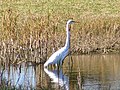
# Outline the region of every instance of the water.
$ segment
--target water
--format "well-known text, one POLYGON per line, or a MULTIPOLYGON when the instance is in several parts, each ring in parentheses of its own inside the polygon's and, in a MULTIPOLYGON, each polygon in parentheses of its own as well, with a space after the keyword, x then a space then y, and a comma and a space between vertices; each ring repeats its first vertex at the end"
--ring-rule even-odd
POLYGON ((120 55, 76 55, 72 56, 68 56, 65 60, 63 66, 64 67, 59 70, 55 69, 50 69, 52 68, 47 69, 43 68, 43 65, 38 65, 34 66, 30 63, 24 64, 26 63, 24 63, 20 65, 13 66, 11 65, 7 67, 1 67, 0 74, 0 86, 3 81, 4 81, 6 85, 10 85, 15 87, 16 88, 28 90, 34 89, 41 90, 120 90, 120 55))

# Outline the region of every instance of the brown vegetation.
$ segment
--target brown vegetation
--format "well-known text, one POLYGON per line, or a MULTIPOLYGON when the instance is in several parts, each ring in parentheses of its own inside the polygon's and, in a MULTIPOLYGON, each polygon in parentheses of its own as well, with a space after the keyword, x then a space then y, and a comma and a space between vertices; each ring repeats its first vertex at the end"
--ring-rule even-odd
MULTIPOLYGON (((34 62, 41 63, 47 60, 47 57, 52 53, 64 45, 66 37, 65 25, 66 21, 64 21, 64 24, 62 24, 60 18, 56 17, 55 16, 53 20, 51 20, 49 14, 45 16, 40 15, 36 14, 33 14, 30 12, 26 15, 21 14, 18 12, 11 9, 7 10, 4 10, 2 18, 1 16, 0 39, 0 58, 2 62, 21 63, 19 62, 26 61, 30 61, 34 62)), ((80 54, 101 53, 119 53, 120 51, 120 16, 82 16, 84 17, 80 17, 78 21, 81 23, 74 24, 71 31, 71 46, 70 50, 72 54, 75 53, 80 54)))

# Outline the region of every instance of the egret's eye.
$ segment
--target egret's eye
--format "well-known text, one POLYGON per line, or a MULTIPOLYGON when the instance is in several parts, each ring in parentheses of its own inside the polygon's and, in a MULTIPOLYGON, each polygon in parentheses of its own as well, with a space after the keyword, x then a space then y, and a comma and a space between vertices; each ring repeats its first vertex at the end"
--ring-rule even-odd
POLYGON ((69 25, 69 32, 71 29, 71 25, 69 25))

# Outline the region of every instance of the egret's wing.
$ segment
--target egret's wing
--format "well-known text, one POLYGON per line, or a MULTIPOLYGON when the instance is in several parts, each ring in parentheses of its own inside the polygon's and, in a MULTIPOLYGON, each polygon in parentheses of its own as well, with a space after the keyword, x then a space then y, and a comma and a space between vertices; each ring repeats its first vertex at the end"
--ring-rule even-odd
POLYGON ((50 56, 50 57, 47 61, 46 63, 48 64, 57 63, 59 59, 60 60, 61 59, 64 49, 65 48, 62 48, 60 49, 50 56))

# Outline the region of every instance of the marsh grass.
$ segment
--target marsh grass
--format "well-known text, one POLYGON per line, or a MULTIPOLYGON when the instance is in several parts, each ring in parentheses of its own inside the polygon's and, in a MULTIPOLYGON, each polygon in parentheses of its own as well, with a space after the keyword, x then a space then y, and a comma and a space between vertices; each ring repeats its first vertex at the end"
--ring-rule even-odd
POLYGON ((66 37, 65 27, 66 21, 67 19, 72 18, 75 20, 80 22, 81 23, 77 23, 72 26, 71 35, 71 45, 70 52, 73 54, 80 54, 101 53, 120 53, 120 17, 118 13, 119 11, 118 6, 119 2, 120 1, 115 1, 118 2, 118 3, 112 2, 102 1, 100 2, 97 0, 95 2, 83 1, 75 0, 77 1, 69 1, 63 0, 62 2, 53 0, 50 2, 45 1, 41 2, 36 0, 35 2, 23 0, 19 1, 15 0, 11 1, 5 1, 7 2, 1 1, 0 23, 1 27, 0 28, 0 61, 14 64, 18 64, 22 62, 27 62, 44 63, 50 55, 64 45, 66 37), (104 2, 106 4, 101 4, 104 2))
POLYGON ((78 45, 75 45, 76 49, 73 50, 80 51, 82 53, 88 53, 93 52, 102 53, 119 52, 120 36, 119 37, 120 33, 120 26, 119 26, 120 24, 119 17, 114 17, 112 16, 108 17, 104 16, 101 16, 97 17, 88 17, 84 19, 81 25, 78 26, 80 27, 79 31, 75 32, 78 34, 74 36, 78 36, 78 38, 74 38, 74 41, 76 41, 79 43, 75 43, 78 45), (77 49, 79 50, 76 50, 77 49))
MULTIPOLYGON (((0 57, 1 61, 11 63, 9 62, 15 63, 19 63, 23 61, 27 62, 31 61, 39 63, 44 63, 44 62, 50 54, 51 53, 52 53, 64 45, 66 37, 65 30, 65 25, 56 21, 57 16, 56 18, 52 20, 49 18, 49 14, 48 16, 42 16, 34 14, 30 12, 29 12, 27 16, 23 16, 19 13, 11 9, 9 9, 5 11, 3 15, 1 24, 2 24, 0 31, 1 31, 0 40, 1 40, 0 45, 0 57)), ((72 26, 71 35, 71 53, 79 53, 83 54, 98 53, 112 53, 110 52, 118 53, 120 49, 120 18, 119 16, 113 17, 115 16, 107 16, 109 17, 103 16, 97 16, 87 17, 87 16, 79 19, 80 23, 75 24, 72 26)), ((64 24, 66 23, 65 21, 64 24)))

